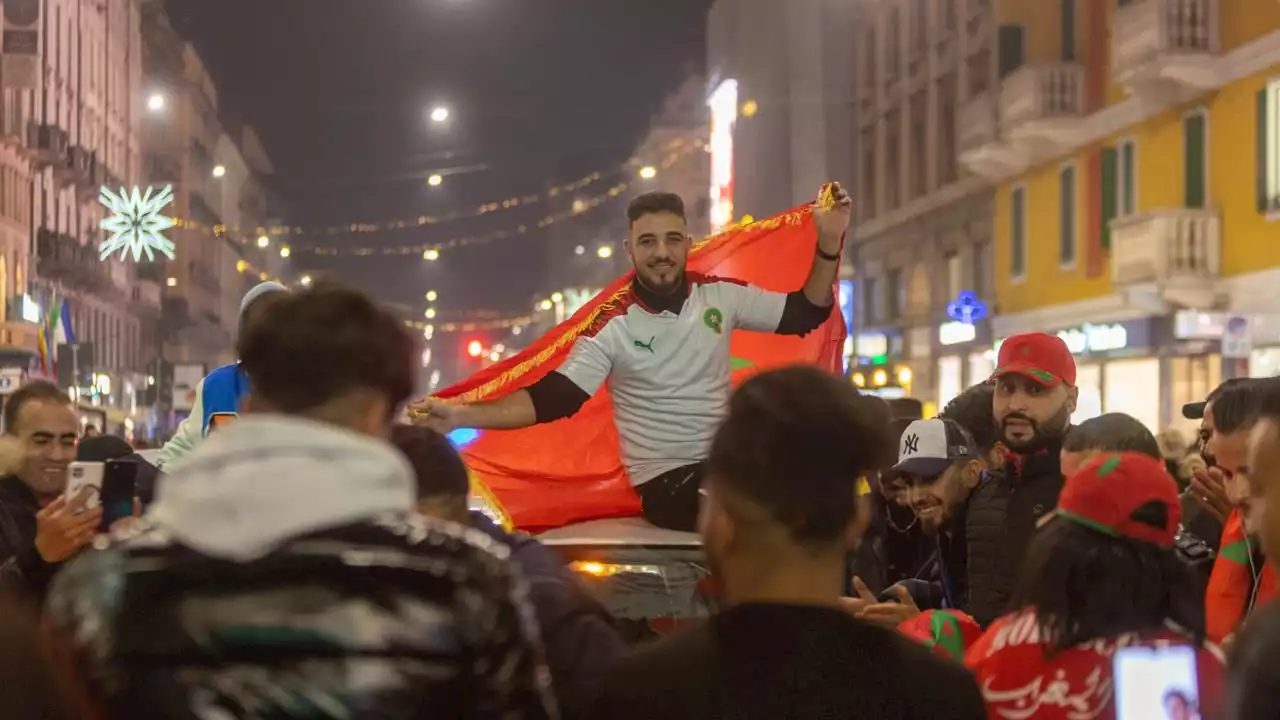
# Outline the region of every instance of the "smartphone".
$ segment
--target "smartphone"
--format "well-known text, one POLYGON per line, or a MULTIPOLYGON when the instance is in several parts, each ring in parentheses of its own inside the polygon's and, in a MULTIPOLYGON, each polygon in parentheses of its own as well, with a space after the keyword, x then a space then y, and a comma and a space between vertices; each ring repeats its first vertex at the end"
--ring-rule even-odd
POLYGON ((103 483, 106 465, 102 462, 85 462, 75 461, 68 465, 65 496, 70 504, 79 500, 83 503, 75 509, 78 512, 98 507, 100 503, 100 493, 103 483))
POLYGON ((1199 718, 1199 689, 1195 647, 1187 645, 1158 647, 1135 646, 1118 649, 1113 658, 1113 677, 1117 720, 1150 720, 1164 718, 1172 720, 1191 720, 1199 718))
POLYGON ((118 520, 132 516, 134 511, 134 502, 136 495, 136 478, 138 471, 138 463, 127 460, 112 460, 105 462, 100 490, 100 496, 103 513, 99 529, 106 531, 118 520))

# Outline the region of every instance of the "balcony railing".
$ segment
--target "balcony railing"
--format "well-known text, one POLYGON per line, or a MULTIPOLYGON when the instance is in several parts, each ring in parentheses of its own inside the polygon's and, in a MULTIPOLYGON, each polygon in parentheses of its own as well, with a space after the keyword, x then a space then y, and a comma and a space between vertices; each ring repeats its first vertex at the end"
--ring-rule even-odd
POLYGON ((1117 286, 1152 283, 1194 285, 1215 281, 1220 276, 1220 221, 1217 211, 1178 208, 1153 211, 1111 221, 1112 256, 1111 261, 1112 280, 1117 286))
POLYGON ((1001 125, 1008 132, 1014 135, 1043 121, 1075 120, 1081 117, 1084 104, 1084 76, 1082 67, 1074 62, 1024 65, 1007 77, 1001 85, 1001 125))
POLYGON ((1219 50, 1218 16, 1219 0, 1142 0, 1117 9, 1112 34, 1112 77, 1118 83, 1134 90, 1151 81, 1175 82, 1197 87, 1213 87, 1214 69, 1204 61, 1219 50))
POLYGON ((957 115, 956 139, 958 152, 962 153, 976 149, 999 140, 999 125, 997 119, 997 108, 989 92, 984 91, 963 105, 957 115))

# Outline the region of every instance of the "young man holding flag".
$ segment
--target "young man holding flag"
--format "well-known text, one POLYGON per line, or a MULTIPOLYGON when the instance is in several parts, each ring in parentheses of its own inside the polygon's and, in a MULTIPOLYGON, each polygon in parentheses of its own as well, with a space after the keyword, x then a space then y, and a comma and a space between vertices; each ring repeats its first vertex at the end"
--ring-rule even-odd
POLYGON ((625 245, 636 275, 619 301, 609 304, 577 339, 562 365, 532 385, 488 402, 457 404, 431 397, 412 406, 413 420, 446 433, 456 428, 517 429, 573 416, 608 380, 623 463, 642 501, 645 517, 657 526, 686 531, 695 529, 702 465, 709 443, 726 409, 731 388, 730 337, 734 329, 802 336, 818 328, 830 317, 843 238, 851 216, 851 197, 836 183, 824 189, 813 209, 818 238, 812 265, 802 288, 790 293, 770 292, 738 281, 685 272, 692 245, 681 199, 672 193, 651 192, 634 199, 628 209, 629 235, 625 245))

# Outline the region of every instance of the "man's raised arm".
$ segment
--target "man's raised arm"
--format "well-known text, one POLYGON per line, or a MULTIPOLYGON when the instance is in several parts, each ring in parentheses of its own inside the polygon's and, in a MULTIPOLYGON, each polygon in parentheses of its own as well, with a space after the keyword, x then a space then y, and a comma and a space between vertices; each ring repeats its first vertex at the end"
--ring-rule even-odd
POLYGON ((516 429, 566 418, 576 413, 607 379, 612 367, 611 359, 603 344, 596 337, 579 337, 562 366, 529 387, 495 400, 468 404, 453 403, 435 398, 426 398, 410 406, 410 420, 446 433, 458 428, 493 429, 516 429))

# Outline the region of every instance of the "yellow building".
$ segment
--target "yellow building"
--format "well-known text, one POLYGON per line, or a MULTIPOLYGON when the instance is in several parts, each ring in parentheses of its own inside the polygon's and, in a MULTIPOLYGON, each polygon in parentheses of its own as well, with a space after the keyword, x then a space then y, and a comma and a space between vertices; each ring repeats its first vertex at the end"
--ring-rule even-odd
POLYGON ((1082 405, 1076 420, 1101 412, 1126 411, 1156 429, 1178 423, 1181 403, 1201 398, 1222 376, 1220 346, 1229 316, 1247 316, 1247 331, 1234 334, 1227 354, 1254 354, 1253 373, 1280 371, 1280 350, 1273 360, 1266 346, 1280 346, 1280 43, 1280 4, 1273 0, 1062 0, 1056 3, 996 0, 999 87, 962 108, 957 131, 962 166, 997 183, 994 216, 995 337, 1031 330, 1059 332, 1077 354, 1082 405))

